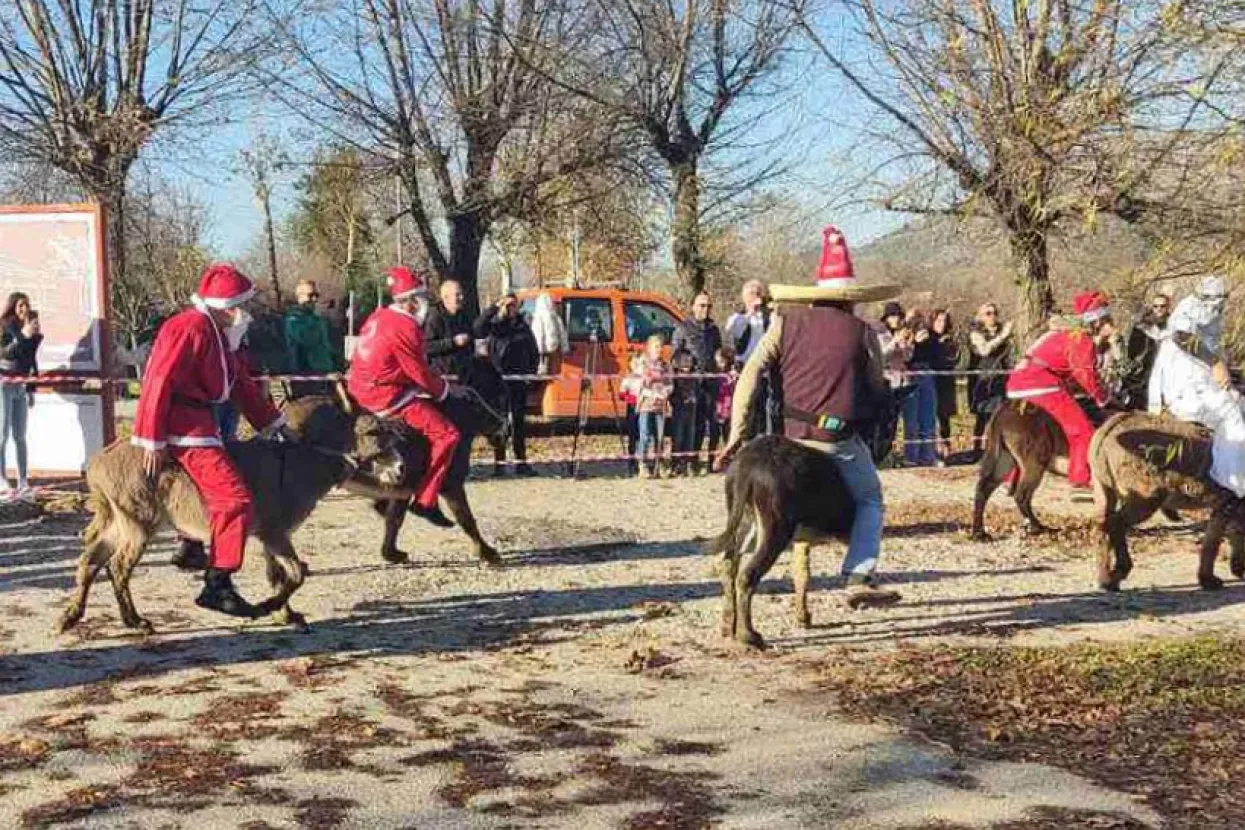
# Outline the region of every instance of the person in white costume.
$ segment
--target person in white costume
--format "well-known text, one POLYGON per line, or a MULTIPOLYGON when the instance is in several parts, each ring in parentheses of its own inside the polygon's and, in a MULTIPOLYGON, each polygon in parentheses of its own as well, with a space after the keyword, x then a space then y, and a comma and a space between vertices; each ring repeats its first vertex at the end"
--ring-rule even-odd
POLYGON ((1214 432, 1210 478, 1239 497, 1245 497, 1245 415, 1240 394, 1233 389, 1222 341, 1222 315, 1228 296, 1223 278, 1211 276, 1203 279, 1194 295, 1185 298, 1177 306, 1168 323, 1168 336, 1160 345, 1148 389, 1150 412, 1167 411, 1180 420, 1200 423, 1214 432))

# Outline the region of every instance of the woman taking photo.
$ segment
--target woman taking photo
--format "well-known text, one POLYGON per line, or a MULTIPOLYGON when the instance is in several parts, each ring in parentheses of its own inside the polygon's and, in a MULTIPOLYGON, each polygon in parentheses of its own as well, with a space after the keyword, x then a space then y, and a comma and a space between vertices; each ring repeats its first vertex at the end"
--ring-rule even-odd
POLYGON ((976 415, 973 436, 973 460, 980 460, 985 429, 994 411, 1005 401, 1007 373, 1012 367, 1012 324, 1000 322, 997 304, 987 303, 980 307, 969 337, 970 353, 969 370, 976 374, 970 375, 970 410, 976 415))
POLYGON ((936 411, 938 427, 937 464, 942 467, 947 464, 952 452, 951 440, 952 422, 957 411, 956 386, 957 377, 949 372, 957 370, 960 359, 960 347, 957 341, 949 311, 945 309, 936 309, 931 324, 931 338, 933 345, 933 369, 941 374, 934 375, 936 398, 936 411))
POLYGON ((37 313, 31 309, 29 297, 22 293, 13 293, 9 297, 0 318, 0 500, 26 499, 34 497, 28 479, 26 434, 29 410, 33 405, 33 388, 17 380, 37 374, 36 353, 42 339, 37 313), (18 477, 16 488, 11 487, 6 475, 7 465, 6 450, 10 436, 15 447, 18 477))

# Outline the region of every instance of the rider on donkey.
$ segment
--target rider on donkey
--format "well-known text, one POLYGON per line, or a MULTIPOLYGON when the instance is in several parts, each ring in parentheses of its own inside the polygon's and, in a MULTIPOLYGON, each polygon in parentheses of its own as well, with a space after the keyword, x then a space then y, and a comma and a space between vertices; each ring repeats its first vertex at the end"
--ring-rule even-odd
POLYGON ((898 592, 878 590, 873 576, 879 563, 884 514, 881 483, 870 451, 859 430, 875 416, 874 403, 886 393, 880 345, 871 327, 853 314, 855 303, 888 300, 900 294, 898 286, 858 284, 842 233, 829 226, 823 232, 823 251, 815 286, 772 285, 769 292, 778 306, 770 325, 743 368, 734 392, 730 440, 716 464, 720 467, 742 444, 748 424, 752 400, 766 371, 780 379, 784 393, 783 428, 786 436, 830 457, 856 505, 843 572, 852 588, 849 605, 886 605, 900 600, 898 592))
POLYGON ((165 321, 154 343, 143 379, 131 443, 145 449, 144 472, 154 480, 168 457, 184 469, 200 491, 210 521, 211 545, 204 589, 195 602, 200 606, 236 617, 257 617, 258 610, 235 592, 230 575, 241 567, 252 514, 252 497, 238 469, 225 451, 212 405, 232 401, 262 437, 277 435, 289 440, 284 420, 250 375, 245 364, 236 353, 252 317, 242 306, 256 293, 252 281, 230 265, 214 264, 204 270, 197 294, 191 296, 191 306, 165 321))
POLYGON ((428 466, 421 488, 412 501, 409 511, 440 527, 452 527, 453 523, 439 508, 438 500, 441 488, 449 472, 460 432, 438 406, 450 392, 450 384, 429 367, 421 326, 429 311, 428 286, 425 276, 397 266, 387 271, 387 284, 393 299, 392 304, 373 313, 363 327, 347 377, 348 390, 361 406, 382 418, 398 418, 427 438, 430 447, 428 466))
POLYGON ((1245 414, 1241 411, 1241 397, 1233 388, 1222 340, 1222 317, 1227 298, 1226 286, 1221 278, 1211 276, 1202 280, 1195 295, 1182 299, 1168 322, 1169 337, 1160 345, 1150 379, 1148 395, 1150 411, 1159 412, 1165 409, 1180 420, 1200 423, 1213 431, 1211 479, 1240 497, 1245 497, 1245 414))
POLYGON ((1073 396, 1070 386, 1073 382, 1100 407, 1107 406, 1109 395, 1099 375, 1098 353, 1114 331, 1110 308, 1106 296, 1100 292, 1084 292, 1074 297, 1074 320, 1072 325, 1055 325, 1031 346, 1007 382, 1008 399, 1025 401, 1042 409, 1054 419, 1063 431, 1068 444, 1068 480, 1073 487, 1087 490, 1091 485, 1091 472, 1088 459, 1088 452, 1094 428, 1089 418, 1073 396))

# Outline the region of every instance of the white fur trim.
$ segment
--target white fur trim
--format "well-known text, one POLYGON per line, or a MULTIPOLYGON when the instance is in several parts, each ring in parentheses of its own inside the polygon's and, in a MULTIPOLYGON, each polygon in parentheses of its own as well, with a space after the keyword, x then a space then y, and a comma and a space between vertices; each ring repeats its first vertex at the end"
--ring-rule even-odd
POLYGON ((840 277, 817 279, 817 288, 827 288, 831 289, 852 287, 858 284, 855 276, 849 277, 840 277))
POLYGON ((166 442, 162 441, 156 441, 135 436, 131 436, 130 441, 131 445, 137 446, 143 449, 153 451, 165 449, 166 442))
POLYGON ((183 436, 169 435, 167 441, 170 446, 189 448, 216 447, 223 446, 220 435, 208 436, 183 436))
POLYGON ((1100 308, 1092 310, 1081 315, 1080 319, 1087 323, 1091 323, 1109 316, 1113 313, 1108 305, 1100 308))
POLYGON ((389 418, 404 408, 417 398, 422 398, 429 399, 431 397, 417 388, 411 388, 390 406, 383 410, 372 413, 380 418, 389 418))
POLYGON ((228 310, 243 304, 255 296, 256 290, 253 284, 250 289, 242 294, 231 298, 206 298, 200 297, 197 293, 192 295, 191 300, 197 307, 202 306, 208 308, 220 310, 228 310))
POLYGON ((1008 390, 1005 396, 1010 399, 1022 399, 1036 397, 1057 392, 1062 391, 1060 386, 1045 388, 1021 390, 1008 390))
POLYGON ((398 294, 393 294, 392 297, 395 301, 402 300, 417 296, 422 297, 428 296, 429 292, 427 286, 426 285, 398 294))

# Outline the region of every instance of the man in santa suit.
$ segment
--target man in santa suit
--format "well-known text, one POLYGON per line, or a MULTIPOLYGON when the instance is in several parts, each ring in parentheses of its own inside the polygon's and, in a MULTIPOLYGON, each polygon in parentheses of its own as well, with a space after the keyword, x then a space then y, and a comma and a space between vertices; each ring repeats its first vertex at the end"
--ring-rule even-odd
POLYGON ((1088 451, 1094 428, 1088 417, 1073 396, 1074 387, 1078 387, 1100 407, 1108 404, 1109 396, 1099 376, 1098 353, 1114 331, 1110 308, 1106 296, 1099 292, 1085 292, 1074 297, 1074 316, 1071 324, 1056 324, 1032 345, 1007 382, 1007 397, 1033 404, 1048 413, 1063 430, 1069 446, 1068 479, 1075 488, 1086 489, 1091 486, 1091 472, 1088 459, 1088 451))
POLYGON ((398 266, 387 271, 387 284, 393 299, 392 304, 373 313, 362 328, 347 378, 348 391, 362 407, 383 418, 398 418, 426 437, 430 445, 428 467, 419 490, 411 503, 410 512, 440 527, 453 527, 452 523, 439 508, 438 499, 461 434, 438 406, 450 392, 451 386, 428 365, 421 326, 429 310, 428 287, 426 276, 398 266))
POLYGON ((144 471, 153 480, 168 458, 183 468, 199 489, 209 516, 211 544, 204 589, 195 602, 200 606, 237 617, 256 617, 260 612, 236 592, 230 575, 240 568, 252 514, 252 498, 242 477, 225 450, 212 405, 231 401, 263 437, 277 435, 288 438, 283 418, 260 389, 236 353, 251 318, 242 306, 256 293, 251 281, 230 265, 214 264, 204 270, 197 294, 192 295, 191 306, 167 320, 161 328, 151 351, 138 405, 131 442, 145 450, 144 471))

